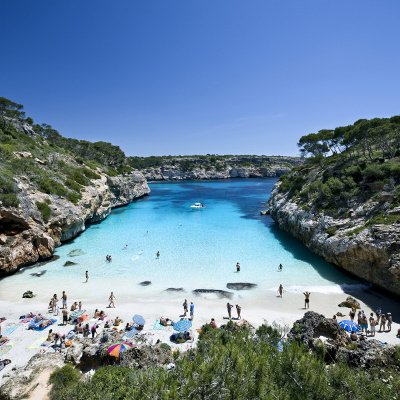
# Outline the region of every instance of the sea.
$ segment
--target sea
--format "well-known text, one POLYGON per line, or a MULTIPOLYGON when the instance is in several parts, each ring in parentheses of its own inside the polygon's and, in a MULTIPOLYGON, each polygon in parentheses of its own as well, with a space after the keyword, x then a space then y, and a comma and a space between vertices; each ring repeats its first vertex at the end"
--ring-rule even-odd
POLYGON ((23 268, 18 272, 0 280, 0 300, 19 300, 24 291, 31 290, 40 298, 50 298, 53 292, 60 294, 61 290, 83 294, 88 298, 108 299, 109 291, 113 291, 119 301, 128 301, 138 298, 142 300, 156 296, 178 293, 165 290, 173 288, 189 292, 196 289, 208 289, 227 290, 227 283, 253 283, 257 285, 255 289, 243 292, 245 296, 262 296, 265 292, 276 291, 281 283, 287 292, 302 292, 341 293, 352 288, 356 290, 363 285, 310 251, 300 242, 281 230, 269 215, 259 215, 265 208, 276 178, 261 179, 240 179, 209 181, 191 181, 160 183, 150 183, 150 195, 137 200, 127 206, 114 209, 109 217, 100 223, 89 225, 85 231, 73 240, 57 248, 55 254, 55 260, 23 268), (201 209, 190 208, 195 202, 201 202, 206 206, 201 209), (84 286, 85 271, 88 271, 90 286, 84 286), (240 272, 236 272, 237 261, 241 267, 240 272), (106 255, 111 255, 111 263, 106 260, 106 255), (67 261, 75 264, 64 266, 67 261), (279 272, 279 263, 284 267, 279 272))

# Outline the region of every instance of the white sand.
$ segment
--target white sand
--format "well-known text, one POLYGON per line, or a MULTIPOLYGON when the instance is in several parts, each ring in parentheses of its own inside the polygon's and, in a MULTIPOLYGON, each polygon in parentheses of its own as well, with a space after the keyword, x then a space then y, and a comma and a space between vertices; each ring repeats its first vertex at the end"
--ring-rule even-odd
MULTIPOLYGON (((182 313, 182 303, 185 297, 195 303, 195 310, 192 333, 197 337, 196 329, 200 327, 214 317, 219 325, 227 322, 226 299, 219 299, 212 295, 207 295, 195 297, 186 293, 173 293, 154 298, 144 298, 126 301, 118 298, 118 292, 116 292, 116 308, 106 308, 106 303, 100 304, 95 302, 82 305, 92 317, 95 308, 105 311, 109 318, 113 319, 118 316, 123 319, 124 323, 131 322, 133 314, 142 314, 147 321, 143 332, 149 339, 150 343, 155 343, 158 339, 171 345, 169 338, 173 331, 171 327, 161 330, 152 330, 154 323, 161 315, 177 321, 182 313)), ((41 347, 40 343, 44 341, 50 328, 40 332, 27 330, 27 324, 19 323, 19 316, 31 312, 39 312, 46 315, 48 302, 39 301, 34 299, 22 299, 18 302, 0 301, 0 316, 8 319, 1 323, 3 334, 9 324, 16 323, 19 327, 8 336, 10 342, 0 348, 0 359, 7 358, 13 362, 0 372, 0 386, 3 375, 13 368, 25 365, 34 354, 41 351, 55 351, 51 349, 41 347), (1 349, 11 344, 10 350, 3 355, 1 349)), ((242 308, 242 317, 255 326, 268 322, 269 324, 276 323, 282 326, 291 327, 294 321, 304 316, 304 296, 300 293, 284 293, 282 298, 277 297, 277 293, 270 291, 257 298, 253 296, 241 297, 239 292, 231 303, 239 303, 242 308)), ((311 293, 310 310, 321 313, 330 318, 339 311, 347 316, 337 320, 346 319, 350 309, 336 306, 346 298, 348 294, 336 294, 311 293)), ((372 291, 359 293, 363 300, 358 299, 367 315, 377 307, 381 307, 383 312, 395 312, 399 307, 397 302, 372 291)), ((376 334, 376 339, 393 344, 400 344, 400 339, 396 338, 397 331, 400 327, 399 323, 393 323, 391 333, 384 332, 376 334)), ((53 332, 68 333, 74 326, 60 326, 55 324, 51 327, 53 332)), ((186 349, 194 344, 172 345, 181 349, 186 349)), ((93 293, 93 298, 99 298, 99 293, 93 293)), ((86 293, 85 298, 90 298, 92 293, 86 293)), ((109 293, 104 293, 104 299, 108 298, 109 293)), ((69 308, 72 301, 80 299, 69 299, 69 308)), ((233 308, 233 316, 236 317, 236 310, 233 308)), ((61 322, 60 315, 57 323, 61 322)))

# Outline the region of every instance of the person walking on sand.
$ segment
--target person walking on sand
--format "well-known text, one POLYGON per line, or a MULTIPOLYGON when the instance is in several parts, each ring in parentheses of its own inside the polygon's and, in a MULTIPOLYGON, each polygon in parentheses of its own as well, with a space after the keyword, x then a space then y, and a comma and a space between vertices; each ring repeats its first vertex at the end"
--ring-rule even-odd
POLYGON ((310 299, 309 298, 311 293, 307 291, 303 293, 305 297, 305 307, 303 308, 308 309, 309 307, 309 303, 310 299))
POLYGON ((356 313, 356 312, 355 308, 352 307, 349 313, 350 318, 353 323, 356 313))
POLYGON ((240 272, 240 264, 238 261, 236 264, 236 272, 240 272))
POLYGON ((109 297, 109 304, 108 308, 112 308, 111 307, 115 308, 115 304, 114 302, 116 299, 113 293, 112 291, 109 297))
POLYGON ((89 282, 88 281, 89 277, 89 275, 87 270, 85 273, 85 280, 86 278, 85 283, 89 282))
POLYGON ((385 331, 386 327, 386 318, 385 314, 381 314, 380 325, 379 333, 380 332, 385 331))
POLYGON ((227 310, 229 319, 231 319, 231 311, 233 307, 233 305, 228 302, 227 303, 227 310))
POLYGON ((279 273, 280 272, 284 269, 283 268, 282 264, 279 264, 278 269, 279 273))
POLYGON ((283 288, 282 284, 280 284, 278 289, 279 297, 283 298, 282 297, 283 292, 283 288))
POLYGON ((240 306, 237 304, 236 304, 237 318, 238 319, 240 320, 241 318, 241 306, 240 306))
POLYGON ((192 301, 190 304, 190 319, 193 320, 194 314, 194 305, 192 301))
POLYGON ((62 309, 67 309, 67 295, 65 291, 62 292, 62 298, 61 296, 62 302, 62 309))
POLYGON ((186 317, 188 310, 188 303, 186 298, 183 303, 184 317, 186 317))

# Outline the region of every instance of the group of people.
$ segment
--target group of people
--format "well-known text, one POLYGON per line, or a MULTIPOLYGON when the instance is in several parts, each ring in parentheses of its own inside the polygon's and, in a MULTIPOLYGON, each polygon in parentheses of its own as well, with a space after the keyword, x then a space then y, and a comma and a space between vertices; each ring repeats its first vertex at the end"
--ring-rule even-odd
POLYGON ((182 304, 184 313, 183 315, 185 318, 189 310, 190 312, 190 319, 193 320, 194 316, 194 304, 195 303, 191 302, 189 307, 188 308, 188 303, 187 299, 185 299, 183 305, 182 304))
MULTIPOLYGON (((231 319, 232 319, 232 310, 234 307, 234 305, 227 302, 227 306, 228 318, 231 319)), ((241 319, 241 305, 240 307, 237 303, 236 305, 237 319, 241 319)))
POLYGON ((106 255, 106 260, 107 262, 111 262, 112 260, 112 256, 110 255, 106 255))
MULTIPOLYGON (((387 314, 382 313, 381 309, 377 309, 375 314, 376 318, 374 317, 374 313, 370 313, 369 319, 363 309, 357 313, 357 323, 361 330, 361 333, 366 333, 366 336, 369 332, 371 336, 375 336, 376 331, 376 327, 379 326, 379 332, 390 332, 393 320, 391 312, 385 313, 387 314)), ((350 319, 354 322, 356 315, 356 308, 352 307, 349 313, 350 319)))

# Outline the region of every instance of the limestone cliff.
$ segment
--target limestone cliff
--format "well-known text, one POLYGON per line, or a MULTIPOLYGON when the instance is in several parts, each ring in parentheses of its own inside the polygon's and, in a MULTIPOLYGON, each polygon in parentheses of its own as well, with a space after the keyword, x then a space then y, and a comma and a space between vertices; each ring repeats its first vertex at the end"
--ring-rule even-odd
POLYGON ((129 175, 112 177, 100 173, 99 179, 91 179, 91 185, 84 187, 81 199, 75 204, 60 196, 40 192, 25 179, 18 179, 19 196, 20 202, 19 207, 0 207, 0 273, 4 274, 13 272, 21 266, 33 263, 51 257, 56 246, 75 237, 83 231, 88 223, 99 222, 109 215, 112 208, 125 205, 138 198, 148 194, 150 190, 145 179, 142 174, 135 172, 129 175), (36 204, 47 204, 50 210, 50 217, 45 219, 36 204))
POLYGON ((161 158, 160 165, 140 168, 147 180, 207 180, 214 179, 247 178, 276 177, 289 172, 293 167, 301 164, 302 160, 298 157, 270 156, 184 156, 179 157, 171 157, 161 158))
MULTIPOLYGON (((377 210, 382 205, 372 200, 354 205, 354 209, 350 209, 346 217, 333 217, 306 207, 294 198, 290 198, 289 192, 280 192, 278 183, 272 193, 269 203, 272 218, 277 222, 280 228, 288 232, 301 241, 314 252, 320 255, 333 264, 375 285, 396 295, 400 295, 400 223, 384 224, 368 224, 371 213, 377 210)), ((390 216, 400 212, 400 207, 389 210, 390 216)))

